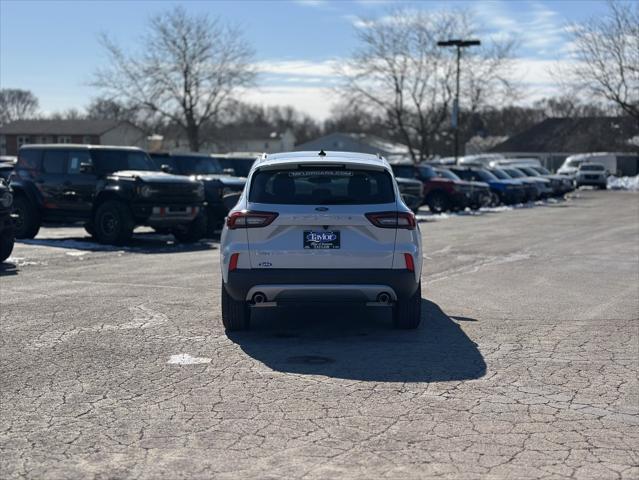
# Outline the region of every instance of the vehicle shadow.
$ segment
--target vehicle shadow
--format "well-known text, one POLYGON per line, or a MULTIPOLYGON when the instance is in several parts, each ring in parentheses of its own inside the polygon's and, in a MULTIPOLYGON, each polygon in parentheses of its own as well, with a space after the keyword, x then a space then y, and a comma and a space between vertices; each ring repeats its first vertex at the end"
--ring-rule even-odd
POLYGON ((16 240, 17 242, 29 245, 37 245, 58 248, 98 252, 121 251, 128 251, 136 253, 150 254, 161 253, 174 253, 187 252, 217 249, 216 242, 204 239, 198 242, 188 244, 175 242, 172 235, 165 235, 154 233, 135 233, 129 242, 125 245, 120 246, 100 244, 88 236, 43 238, 27 239, 16 240))
POLYGON ((252 330, 248 332, 229 334, 229 338, 238 345, 246 354, 279 372, 318 375, 351 380, 385 382, 431 382, 476 379, 486 374, 486 364, 477 346, 458 325, 433 302, 422 299, 422 321, 418 330, 402 331, 392 329, 389 308, 356 309, 352 308, 341 309, 325 308, 309 310, 291 309, 263 310, 252 316, 252 330))

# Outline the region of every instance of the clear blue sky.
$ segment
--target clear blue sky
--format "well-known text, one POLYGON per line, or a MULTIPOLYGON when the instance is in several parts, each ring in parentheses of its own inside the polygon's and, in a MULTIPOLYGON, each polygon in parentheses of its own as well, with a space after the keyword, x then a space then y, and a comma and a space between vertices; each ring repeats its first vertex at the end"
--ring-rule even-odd
MULTIPOLYGON (((319 0, 297 1, 110 1, 0 0, 0 87, 5 88, 20 88, 32 90, 40 100, 41 109, 46 112, 83 107, 99 93, 87 85, 92 72, 106 60, 97 40, 98 32, 106 32, 123 46, 134 48, 144 31, 148 17, 179 3, 195 14, 209 14, 242 27, 264 73, 260 77, 260 86, 250 96, 251 101, 267 103, 290 103, 320 118, 328 115, 330 100, 321 89, 331 83, 330 62, 348 56, 357 46, 354 23, 358 17, 372 18, 383 16, 391 8, 399 5, 414 9, 469 8, 475 11, 480 25, 480 36, 502 33, 517 37, 521 45, 517 52, 524 74, 532 78, 543 76, 542 70, 551 62, 562 60, 566 44, 563 29, 566 23, 599 14, 607 8, 602 1, 464 1, 447 1, 398 2, 369 0, 332 2, 319 0)), ((543 95, 546 82, 539 80, 537 95, 543 95)))

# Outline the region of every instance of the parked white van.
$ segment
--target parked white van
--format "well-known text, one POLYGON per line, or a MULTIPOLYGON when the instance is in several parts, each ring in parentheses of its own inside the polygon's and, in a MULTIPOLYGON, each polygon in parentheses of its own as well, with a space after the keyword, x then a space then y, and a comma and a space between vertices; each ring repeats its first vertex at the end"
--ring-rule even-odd
POLYGON ((615 175, 617 172, 617 154, 604 152, 600 152, 598 153, 592 153, 572 155, 566 158, 564 162, 557 172, 559 174, 573 177, 577 174, 579 167, 582 163, 595 163, 604 166, 606 171, 610 174, 615 175))

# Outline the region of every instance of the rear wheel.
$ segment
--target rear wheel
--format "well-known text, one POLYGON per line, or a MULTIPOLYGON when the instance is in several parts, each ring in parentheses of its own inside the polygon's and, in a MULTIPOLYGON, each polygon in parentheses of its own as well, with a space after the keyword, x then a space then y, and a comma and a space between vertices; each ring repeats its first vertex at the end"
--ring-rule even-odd
POLYGON ((21 195, 14 198, 13 211, 15 215, 14 227, 15 229, 15 237, 21 239, 31 239, 36 236, 40 228, 41 220, 40 215, 36 207, 25 196, 21 195))
POLYGON ((419 326, 421 319, 421 282, 420 282, 414 294, 410 297, 404 300, 398 300, 393 309, 393 323, 395 328, 402 329, 414 329, 419 326))
POLYGON ((430 194, 426 200, 426 203, 432 213, 441 213, 448 210, 450 208, 449 201, 446 195, 440 192, 435 192, 430 194))
POLYGON ((234 300, 228 293, 222 284, 221 292, 222 302, 222 321, 224 326, 227 331, 238 331, 250 329, 250 308, 247 302, 234 300))
POLYGON ((130 240, 135 225, 131 214, 127 206, 121 202, 117 201, 106 201, 97 208, 92 225, 92 229, 97 240, 102 243, 120 245, 125 243, 130 240))

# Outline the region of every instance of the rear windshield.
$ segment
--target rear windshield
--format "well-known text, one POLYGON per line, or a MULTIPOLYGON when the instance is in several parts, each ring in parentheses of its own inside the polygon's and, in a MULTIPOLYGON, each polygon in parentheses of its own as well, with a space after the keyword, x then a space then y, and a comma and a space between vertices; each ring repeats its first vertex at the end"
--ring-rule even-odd
POLYGON ((520 172, 521 171, 528 176, 539 176, 539 173, 532 169, 527 167, 519 167, 520 172))
POLYGON ((602 171, 606 168, 602 165, 583 165, 583 164, 578 168, 582 171, 602 171))
POLYGON ((401 178, 415 178, 415 167, 412 165, 393 165, 392 168, 395 176, 401 178))
POLYGON ((96 171, 100 173, 111 173, 116 171, 129 170, 155 171, 159 170, 154 163, 145 152, 126 150, 116 150, 96 149, 91 151, 91 155, 96 171))
POLYGON ((549 175, 550 173, 550 171, 549 171, 543 167, 530 167, 530 168, 543 175, 549 175))
POLYGON ((190 175, 205 174, 222 174, 222 168, 217 159, 210 157, 202 156, 172 155, 173 159, 177 166, 178 171, 184 174, 190 175))
POLYGON ((495 168, 491 170, 491 173, 499 179, 505 180, 507 179, 511 179, 511 177, 504 171, 500 169, 496 168, 495 168))
POLYGON ((445 169, 440 169, 442 170, 435 170, 436 173, 441 177, 446 178, 452 180, 457 180, 457 181, 461 180, 458 176, 449 170, 445 169))
POLYGON ((427 179, 432 178, 437 176, 437 175, 433 168, 429 166, 423 165, 421 165, 417 167, 417 168, 422 179, 427 179))
POLYGON ((512 178, 521 178, 526 176, 520 171, 516 169, 513 169, 509 168, 503 170, 512 178))
POLYGON ((478 177, 482 180, 486 182, 494 181, 497 180, 497 177, 491 173, 486 170, 480 169, 474 171, 478 177))
POLYGON ((213 158, 218 161, 223 169, 233 168, 235 176, 241 176, 246 177, 249 173, 252 166, 255 161, 256 157, 238 158, 239 157, 231 158, 225 158, 213 158))
POLYGON ((276 204, 321 205, 352 205, 393 203, 395 199, 392 181, 390 174, 384 171, 354 170, 304 169, 302 170, 265 170, 257 171, 253 176, 249 196, 249 202, 276 204))

